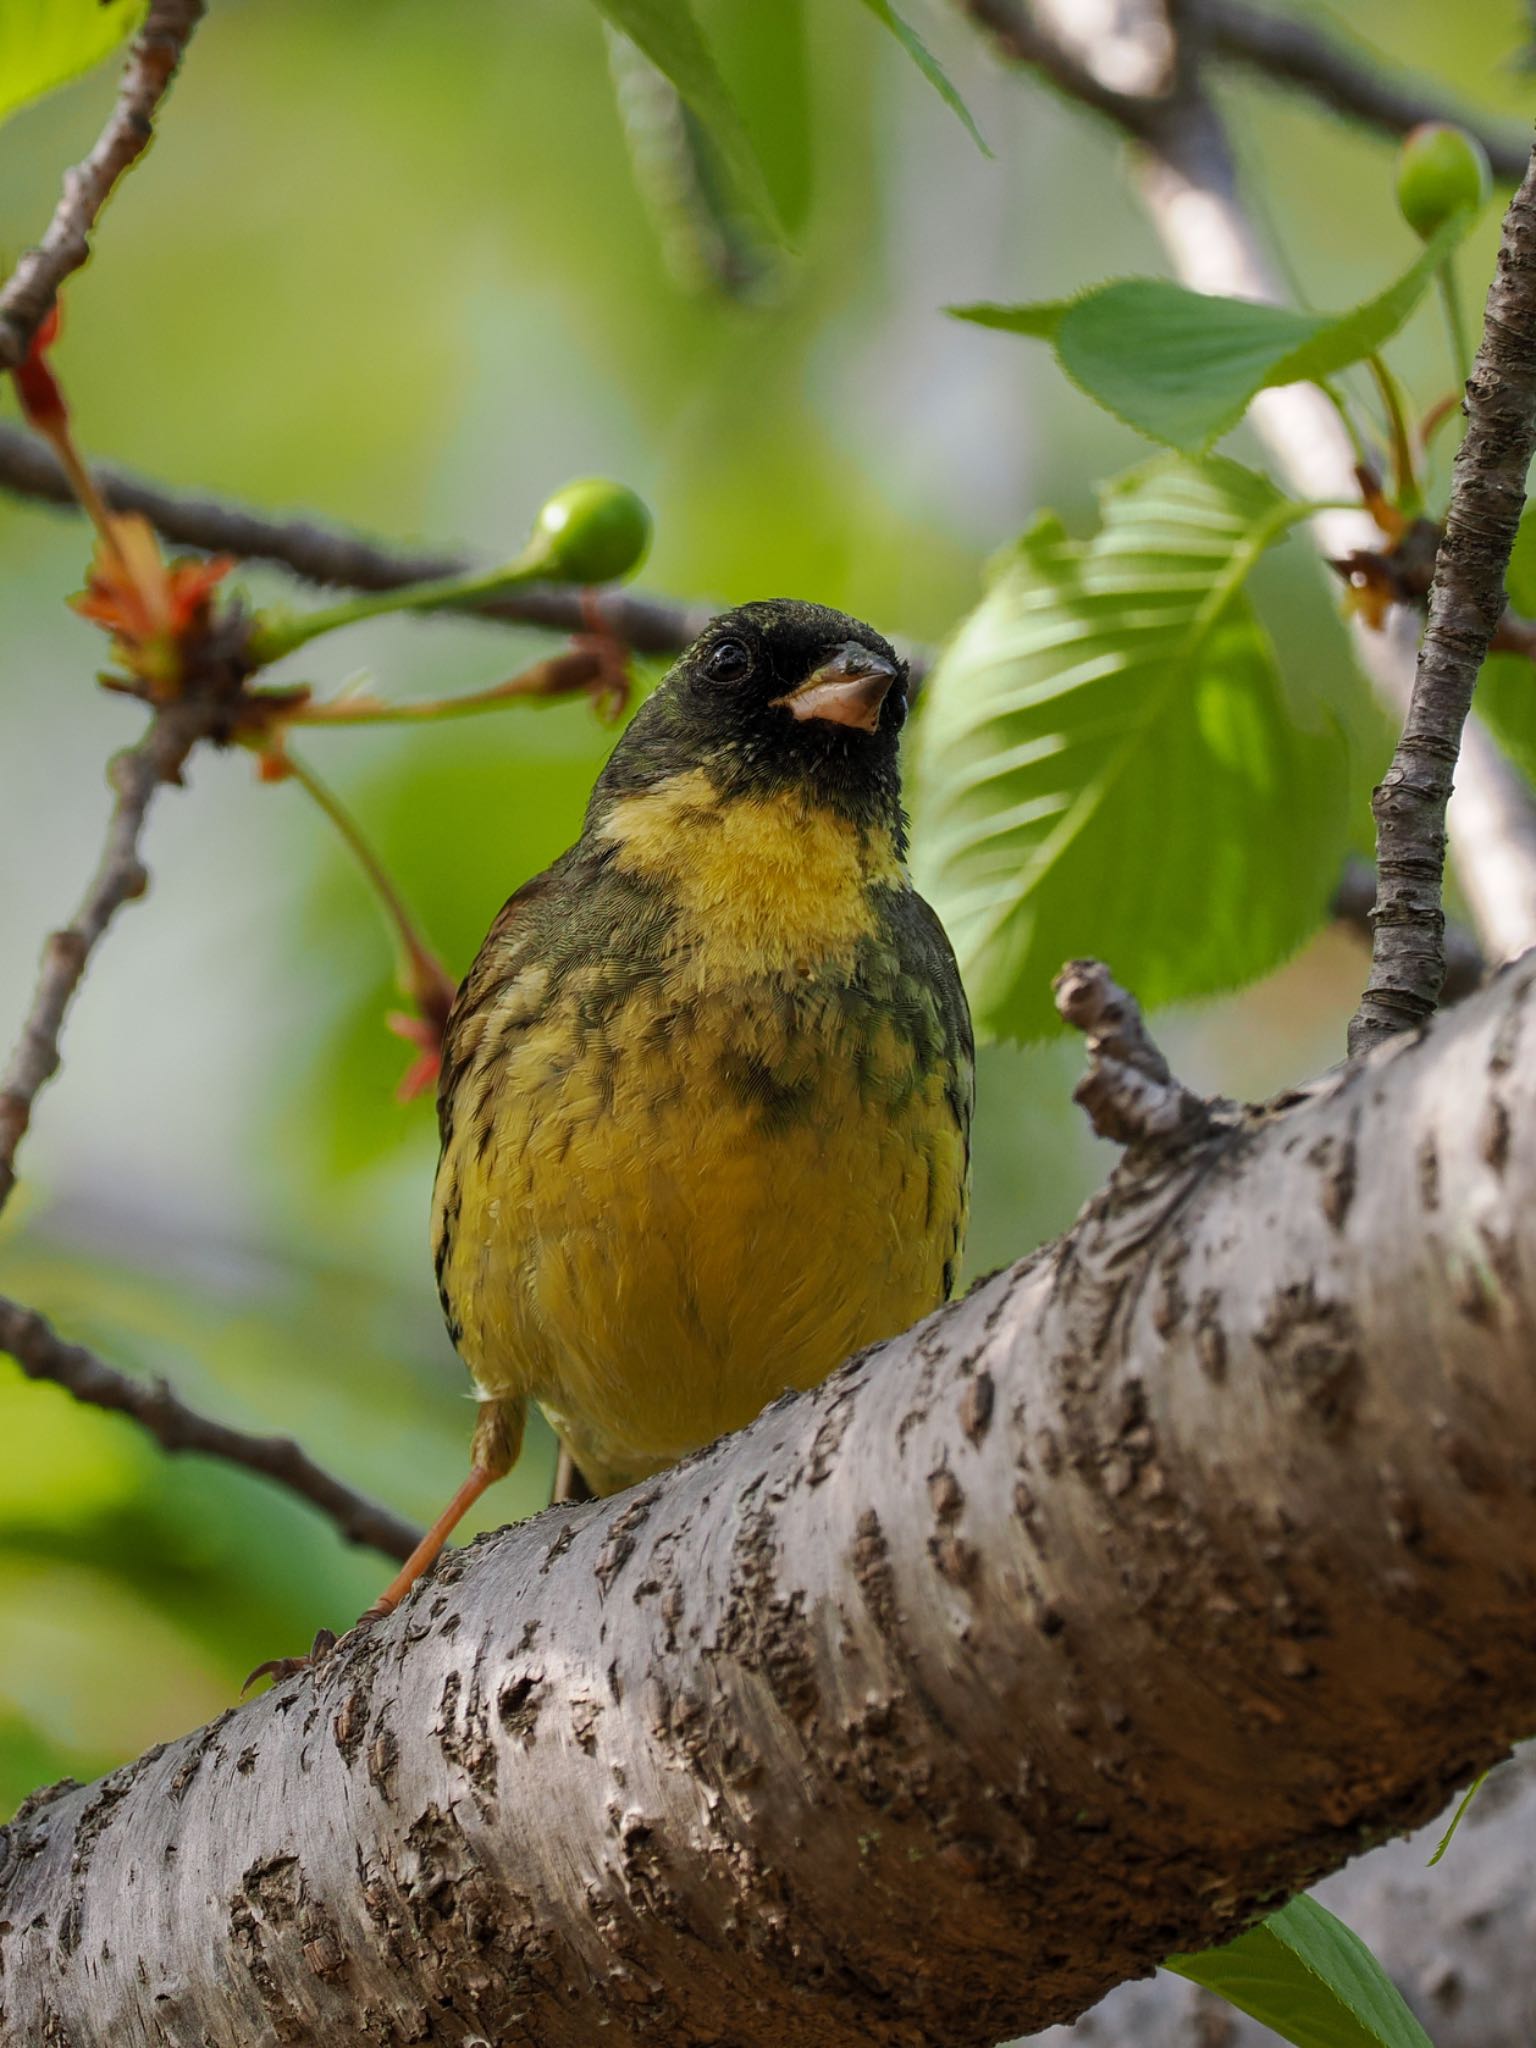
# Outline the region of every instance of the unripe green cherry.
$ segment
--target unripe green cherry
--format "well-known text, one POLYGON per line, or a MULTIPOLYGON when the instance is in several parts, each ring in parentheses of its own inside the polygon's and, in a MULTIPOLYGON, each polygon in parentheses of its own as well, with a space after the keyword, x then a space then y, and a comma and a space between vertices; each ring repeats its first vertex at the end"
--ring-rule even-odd
POLYGON ((586 585, 609 583, 631 574, 647 553, 651 537, 651 518, 643 501, 629 488, 607 479, 582 479, 566 485, 546 502, 538 514, 526 560, 544 577, 586 585))
POLYGON ((1460 127, 1434 121, 1416 126, 1405 139, 1399 154, 1395 191, 1402 216, 1420 237, 1427 240, 1458 211, 1483 205, 1491 190, 1491 172, 1488 157, 1480 142, 1460 127))

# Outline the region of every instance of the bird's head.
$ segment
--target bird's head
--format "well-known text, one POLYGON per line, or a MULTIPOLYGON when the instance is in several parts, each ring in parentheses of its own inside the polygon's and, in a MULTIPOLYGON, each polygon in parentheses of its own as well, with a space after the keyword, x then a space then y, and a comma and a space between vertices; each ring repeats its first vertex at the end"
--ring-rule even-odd
POLYGON ((906 716, 907 667, 884 638, 866 624, 832 609, 797 600, 771 599, 746 604, 717 617, 681 658, 626 732, 600 785, 616 795, 693 768, 703 768, 723 797, 797 791, 862 823, 889 818, 900 830, 899 735, 906 716))

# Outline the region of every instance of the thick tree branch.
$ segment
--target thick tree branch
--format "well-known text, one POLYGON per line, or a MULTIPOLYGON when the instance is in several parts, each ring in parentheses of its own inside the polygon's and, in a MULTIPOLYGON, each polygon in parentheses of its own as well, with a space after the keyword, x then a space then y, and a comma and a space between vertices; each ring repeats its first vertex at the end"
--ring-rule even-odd
POLYGON ((60 201, 39 245, 26 251, 0 287, 0 371, 13 369, 25 359, 34 334, 53 304, 61 284, 88 260, 90 234, 116 183, 146 149, 152 139, 154 115, 174 77, 186 45, 204 11, 204 0, 152 0, 145 21, 133 40, 111 116, 88 157, 66 173, 60 201))
POLYGON ((1529 1394, 1536 1308, 1536 970, 1527 966, 1276 1112, 1120 1172, 1064 1240, 662 1479, 610 1501, 557 1511, 452 1556, 399 1613, 304 1677, 102 1782, 32 1803, 0 1850, 0 1985, 9 2036, 128 2048, 277 2040, 571 2043, 722 2040, 986 2044, 1069 2015, 1173 1949, 1204 1946, 1370 1843, 1427 1817, 1528 1727, 1536 1675, 1536 1407, 1529 1394))
MULTIPOLYGON (((463 573, 472 566, 465 556, 403 549, 307 519, 278 520, 229 501, 173 491, 104 463, 92 469, 107 501, 116 510, 142 513, 170 543, 280 566, 317 585, 377 592, 463 573)), ((716 607, 678 602, 617 589, 591 593, 552 585, 524 589, 482 607, 480 616, 574 632, 590 630, 595 619, 636 652, 666 654, 682 650, 702 631, 716 607)), ((0 488, 77 511, 69 483, 47 444, 16 427, 0 424, 0 488)))
POLYGON ((1536 157, 1535 153, 1506 214, 1483 333, 1466 391, 1467 432, 1455 459, 1449 505, 1430 592, 1428 616, 1406 718, 1388 773, 1374 794, 1379 888, 1370 979, 1350 1028, 1350 1050, 1357 1053, 1432 1013, 1445 975, 1442 896, 1446 810, 1476 679, 1505 608, 1505 574, 1524 505, 1526 475, 1536 443, 1536 157))
MULTIPOLYGON (((1316 1888, 1314 1896, 1358 1932, 1401 1991, 1437 2048, 1532 2048, 1531 1901, 1536 1895, 1536 1753, 1529 1748, 1493 1773, 1464 1818, 1445 1861, 1428 1867, 1459 1800, 1426 1827, 1363 1856, 1316 1888)), ((1275 2033, 1167 1972, 1121 1986, 1078 2024, 1032 2037, 1031 2048, 1278 2048, 1275 2033)))
POLYGON ((1215 55, 1235 61, 1348 117, 1392 135, 1402 135, 1423 122, 1453 122, 1479 137, 1497 177, 1513 184, 1524 176, 1530 155, 1527 140, 1493 127, 1423 80, 1393 77, 1382 65, 1303 19, 1250 6, 1243 0, 1186 0, 1185 18, 1215 55))
POLYGON ((28 1379, 55 1383, 82 1403, 134 1418, 167 1453, 193 1452, 218 1458, 268 1478, 320 1510, 349 1542, 371 1547, 400 1562, 410 1555, 421 1534, 410 1522, 359 1494, 314 1463, 297 1443, 288 1438, 259 1435, 225 1426, 192 1410, 162 1379, 146 1384, 117 1371, 84 1347, 64 1341, 40 1314, 0 1295, 0 1352, 9 1353, 28 1379))
MULTIPOLYGON (((1179 61, 1206 53, 1245 67, 1340 114, 1391 135, 1402 135, 1424 121, 1453 121, 1479 137, 1497 177, 1514 184, 1524 175, 1530 150, 1525 139, 1490 125, 1423 80, 1392 76, 1343 41, 1302 20, 1246 5, 1243 0, 1182 0, 1174 11, 1181 48, 1172 63, 1162 50, 1152 86, 1120 90, 1082 48, 1069 46, 1065 35, 1073 26, 1073 0, 957 0, 957 4, 1006 59, 1035 69, 1067 97, 1104 116, 1131 136, 1145 137, 1158 131, 1160 102, 1176 89, 1179 61)), ((1097 22, 1082 37, 1105 34, 1097 22)))
POLYGON ((1047 27, 1037 22, 1023 0, 957 0, 958 9, 978 27, 1004 59, 1032 68, 1068 98, 1099 113, 1129 134, 1141 135, 1151 118, 1147 99, 1109 87, 1047 27))

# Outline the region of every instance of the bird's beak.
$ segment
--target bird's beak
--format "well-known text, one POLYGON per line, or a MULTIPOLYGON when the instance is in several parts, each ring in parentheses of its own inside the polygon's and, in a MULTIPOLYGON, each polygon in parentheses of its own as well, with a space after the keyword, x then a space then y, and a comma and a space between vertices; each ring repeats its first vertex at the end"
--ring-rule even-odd
POLYGON ((899 676, 898 668, 880 654, 851 640, 795 690, 772 702, 787 708, 797 720, 820 720, 873 733, 879 730, 882 703, 899 676))

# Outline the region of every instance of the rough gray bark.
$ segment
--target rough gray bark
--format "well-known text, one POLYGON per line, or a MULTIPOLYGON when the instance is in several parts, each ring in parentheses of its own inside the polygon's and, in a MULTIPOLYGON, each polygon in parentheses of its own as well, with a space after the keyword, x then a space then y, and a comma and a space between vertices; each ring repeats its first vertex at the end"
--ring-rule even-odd
POLYGON ((393 1619, 305 1676, 103 1781, 37 1802, 5 1833, 0 1859, 0 2036, 77 2047, 286 2041, 588 2044, 593 2040, 988 2044, 1071 2015, 1173 1949, 1204 1946, 1376 1840, 1420 1822, 1528 1728, 1536 1682, 1536 1402, 1532 1398, 1536 1250, 1536 963, 1266 1116, 1231 1122, 1171 1156, 1144 1139, 1064 1240, 662 1480, 608 1502, 560 1509, 454 1556, 393 1619))
POLYGON ((1349 1030, 1350 1050, 1357 1053, 1432 1013, 1444 976, 1442 889, 1448 800, 1474 686, 1505 607, 1505 575, 1524 504, 1526 477, 1536 442, 1536 157, 1507 209, 1480 345, 1466 389, 1467 431, 1456 457, 1444 533, 1437 552, 1428 615, 1408 710, 1390 768, 1373 795, 1379 884, 1370 979, 1349 1030))

